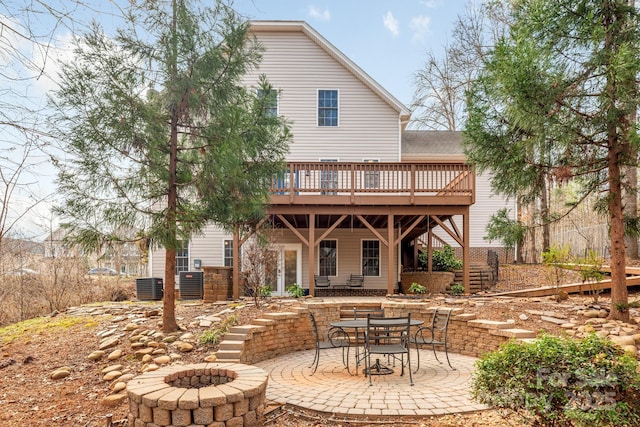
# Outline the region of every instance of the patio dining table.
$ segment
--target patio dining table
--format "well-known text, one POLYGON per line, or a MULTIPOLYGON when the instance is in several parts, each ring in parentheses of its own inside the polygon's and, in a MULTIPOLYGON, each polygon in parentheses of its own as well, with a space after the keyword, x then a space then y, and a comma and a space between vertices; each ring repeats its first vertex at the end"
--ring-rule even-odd
MULTIPOLYGON (((367 328, 367 318, 360 318, 358 319, 354 319, 342 320, 330 322, 331 328, 340 328, 344 330, 349 329, 354 330, 355 340, 356 376, 358 372, 358 367, 361 362, 364 355, 360 356, 358 341, 360 338, 360 330, 363 330, 367 328)), ((365 374, 380 375, 385 375, 393 373, 393 369, 381 364, 377 359, 376 363, 371 366, 370 372, 365 372, 365 374)), ((425 323, 423 320, 411 318, 410 323, 410 327, 419 326, 425 323)), ((389 326, 398 325, 399 320, 390 318, 388 318, 389 326)))

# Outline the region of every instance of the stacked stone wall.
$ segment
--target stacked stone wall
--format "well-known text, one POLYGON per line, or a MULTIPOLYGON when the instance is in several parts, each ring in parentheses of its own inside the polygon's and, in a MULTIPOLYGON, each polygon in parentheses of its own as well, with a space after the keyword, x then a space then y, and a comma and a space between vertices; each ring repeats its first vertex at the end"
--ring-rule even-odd
MULTIPOLYGON (((221 343, 219 348, 226 349, 218 352, 218 360, 251 364, 297 351, 314 349, 315 341, 307 311, 314 312, 320 336, 326 337, 332 321, 340 320, 342 312, 353 309, 353 304, 348 303, 316 302, 311 301, 294 308, 290 312, 274 313, 266 313, 262 319, 256 319, 249 325, 234 327, 221 343)), ((477 319, 475 315, 465 314, 463 309, 454 307, 449 327, 449 351, 475 357, 498 348, 510 339, 526 339, 536 337, 536 332, 514 328, 512 323, 477 319)), ((410 312, 412 319, 423 320, 428 326, 437 307, 424 302, 407 302, 385 301, 379 305, 385 309, 385 316, 390 317, 405 316, 410 312)))

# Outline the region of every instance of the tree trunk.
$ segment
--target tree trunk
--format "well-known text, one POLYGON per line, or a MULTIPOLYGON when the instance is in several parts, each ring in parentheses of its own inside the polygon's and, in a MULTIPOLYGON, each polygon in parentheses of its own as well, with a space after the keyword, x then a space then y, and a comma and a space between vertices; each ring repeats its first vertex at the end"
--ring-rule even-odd
POLYGON ((609 318, 617 320, 629 321, 628 300, 628 294, 626 282, 625 261, 624 227, 622 201, 622 192, 620 168, 617 162, 619 147, 610 147, 609 152, 609 210, 611 223, 610 228, 611 252, 611 310, 609 318))
MULTIPOLYGON (((180 116, 180 107, 174 98, 171 110, 171 115, 169 149, 169 170, 168 185, 167 208, 167 220, 166 225, 170 230, 171 241, 177 242, 177 170, 178 138, 178 120, 180 116)), ((167 333, 174 332, 179 330, 175 317, 175 282, 176 248, 167 245, 165 255, 165 289, 163 305, 163 331, 167 333)), ((171 65, 172 81, 176 81, 177 77, 177 51, 174 43, 173 57, 171 65)), ((173 13, 172 34, 176 34, 177 10, 176 0, 172 2, 173 13)))
POLYGON ((542 225, 542 236, 543 244, 542 251, 545 252, 550 249, 550 235, 549 212, 548 182, 545 175, 542 179, 542 187, 540 201, 540 214, 542 225))

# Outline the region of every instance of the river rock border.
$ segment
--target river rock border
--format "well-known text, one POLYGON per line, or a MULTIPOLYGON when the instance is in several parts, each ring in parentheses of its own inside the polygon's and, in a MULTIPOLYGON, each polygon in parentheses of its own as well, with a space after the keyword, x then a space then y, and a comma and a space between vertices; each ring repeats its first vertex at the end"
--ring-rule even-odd
POLYGON ((224 363, 203 363, 191 365, 173 366, 146 373, 134 378, 128 382, 126 391, 129 398, 129 407, 128 426, 133 427, 178 426, 238 427, 259 425, 264 413, 268 375, 265 371, 259 368, 242 364, 224 363))

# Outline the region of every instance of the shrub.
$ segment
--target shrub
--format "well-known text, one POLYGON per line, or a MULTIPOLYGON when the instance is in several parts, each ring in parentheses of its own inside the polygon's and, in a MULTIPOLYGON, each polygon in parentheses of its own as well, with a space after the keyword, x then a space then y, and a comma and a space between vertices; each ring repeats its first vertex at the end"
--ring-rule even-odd
MULTIPOLYGON (((453 248, 449 245, 445 245, 441 250, 434 250, 432 256, 432 265, 433 271, 445 271, 452 272, 458 269, 462 268, 462 261, 456 258, 453 248)), ((426 268, 428 253, 424 250, 419 256, 419 260, 422 266, 426 268)))
POLYGON ((450 287, 450 291, 452 295, 463 295, 465 291, 465 289, 463 285, 459 283, 453 283, 450 287))
POLYGON ((542 335, 533 343, 508 343, 499 350, 486 354, 477 362, 472 384, 472 396, 481 403, 518 413, 535 426, 588 426, 605 425, 626 426, 637 425, 640 421, 640 408, 638 403, 640 380, 637 370, 637 361, 611 342, 594 334, 581 340, 542 335))
POLYGON ((408 290, 409 292, 417 294, 422 294, 426 293, 426 287, 416 282, 412 282, 408 290))
POLYGON ((286 288, 286 292, 293 297, 298 298, 300 298, 304 296, 304 289, 296 283, 292 284, 286 288))

